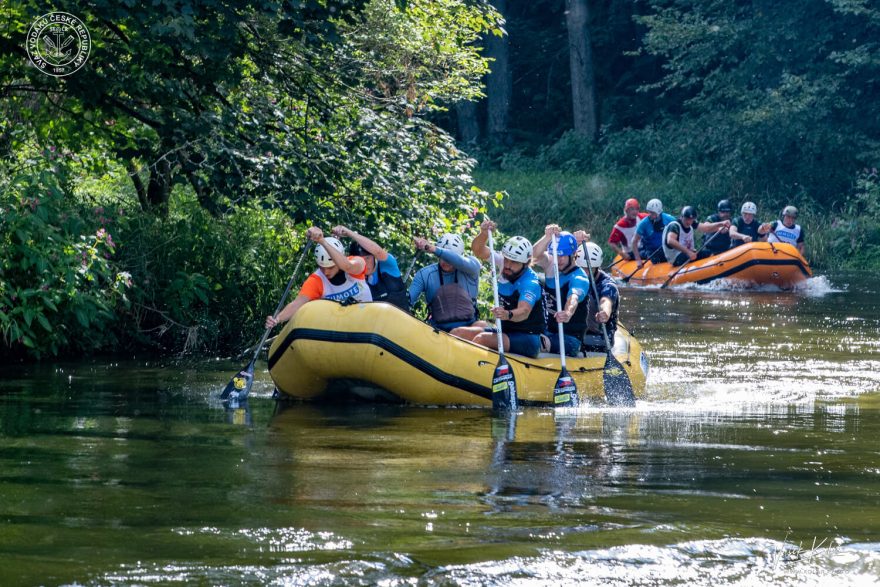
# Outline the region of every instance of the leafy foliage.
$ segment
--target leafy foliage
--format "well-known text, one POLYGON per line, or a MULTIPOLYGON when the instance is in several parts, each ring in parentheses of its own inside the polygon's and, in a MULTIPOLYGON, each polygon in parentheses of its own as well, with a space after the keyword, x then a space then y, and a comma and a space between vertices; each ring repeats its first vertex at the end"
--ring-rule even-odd
POLYGON ((867 3, 855 0, 738 3, 719 0, 694 2, 686 1, 652 0, 653 13, 637 19, 649 29, 645 37, 645 50, 664 59, 665 77, 650 87, 678 95, 684 100, 681 116, 673 116, 659 126, 668 130, 667 136, 701 136, 703 140, 680 150, 681 158, 722 174, 729 184, 741 183, 746 189, 801 193, 815 198, 848 190, 855 168, 878 158, 876 86, 880 63, 880 49, 874 41, 880 29, 880 13, 867 3))
MULTIPOLYGON (((63 180, 64 203, 43 201, 29 216, 6 216, 18 231, 32 230, 30 249, 16 253, 34 261, 41 275, 48 258, 69 264, 85 253, 85 281, 72 287, 76 295, 86 294, 69 316, 58 317, 65 328, 85 321, 91 329, 83 341, 21 330, 42 321, 22 304, 19 290, 32 277, 15 256, 4 276, 7 345, 26 345, 41 353, 113 346, 115 339, 177 350, 237 347, 276 302, 308 225, 345 223, 396 249, 413 236, 468 222, 472 208, 485 208, 491 196, 471 186, 473 160, 457 149, 451 136, 423 116, 458 98, 480 96, 479 79, 488 69, 475 40, 499 26, 498 16, 486 2, 458 0, 330 0, 173 2, 161 0, 151 3, 96 1, 64 7, 84 20, 94 42, 87 67, 64 79, 49 78, 27 64, 23 37, 33 19, 49 10, 39 1, 3 4, 0 13, 11 33, 0 40, 0 152, 10 169, 20 166, 22 158, 50 144, 73 162, 63 180), (100 217, 103 226, 65 229, 64 238, 76 242, 60 257, 52 246, 36 247, 63 217, 92 221, 100 217), (131 275, 133 289, 124 289, 113 275, 131 275), (90 209, 126 209, 121 215, 90 214, 90 209)), ((48 179, 33 167, 24 170, 10 199, 48 179)))
POLYGON ((114 329, 119 311, 128 305, 126 291, 131 285, 130 274, 117 270, 113 261, 116 245, 111 234, 104 226, 103 211, 94 213, 78 204, 69 191, 67 163, 61 161, 62 155, 47 150, 43 158, 26 162, 30 168, 4 181, 0 188, 0 324, 4 345, 16 352, 29 349, 33 355, 56 354, 62 349, 90 350, 111 344, 114 340, 114 329))

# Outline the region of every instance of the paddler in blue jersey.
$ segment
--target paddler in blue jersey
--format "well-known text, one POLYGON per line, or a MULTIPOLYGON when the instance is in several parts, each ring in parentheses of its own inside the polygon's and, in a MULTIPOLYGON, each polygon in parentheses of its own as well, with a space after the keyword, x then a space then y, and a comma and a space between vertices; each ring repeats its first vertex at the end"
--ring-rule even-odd
POLYGON ((574 234, 561 230, 558 225, 552 224, 545 227, 544 236, 535 243, 533 254, 536 264, 544 268, 545 276, 543 287, 545 299, 547 328, 542 337, 542 351, 556 354, 560 353, 557 323, 563 323, 563 334, 566 356, 577 356, 581 347, 581 342, 587 326, 587 304, 583 304, 590 287, 586 272, 575 263, 575 256, 579 245, 574 234), (560 276, 561 312, 556 312, 556 286, 557 272, 560 276), (556 248, 558 265, 553 262, 553 236, 557 237, 556 248))
MULTIPOLYGON (((490 250, 487 244, 489 231, 497 229, 495 223, 487 220, 481 224, 481 231, 470 247, 477 258, 494 262, 500 274, 498 278, 498 289, 500 305, 491 309, 492 317, 501 320, 504 348, 507 352, 536 358, 540 350, 540 336, 546 329, 543 298, 540 281, 530 266, 533 248, 529 240, 521 236, 515 236, 507 240, 500 253, 490 250)), ((484 322, 472 326, 453 329, 452 334, 492 349, 497 349, 497 334, 495 328, 484 322)))

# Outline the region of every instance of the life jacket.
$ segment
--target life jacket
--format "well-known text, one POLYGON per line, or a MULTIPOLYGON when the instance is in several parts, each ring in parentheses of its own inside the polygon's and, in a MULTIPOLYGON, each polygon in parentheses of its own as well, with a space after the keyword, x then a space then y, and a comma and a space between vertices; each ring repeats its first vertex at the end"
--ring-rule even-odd
POLYGON ((335 285, 319 270, 314 272, 322 282, 323 290, 322 299, 338 301, 343 301, 349 298, 353 298, 361 302, 368 302, 372 301, 371 290, 364 279, 358 279, 347 273, 340 271, 345 276, 345 280, 339 285, 335 285))
POLYGON ((663 252, 668 262, 672 264, 681 252, 667 244, 667 236, 673 226, 678 226, 680 230, 678 234, 678 242, 691 251, 695 251, 695 229, 693 224, 687 231, 683 225, 677 220, 664 227, 662 239, 663 252))
MULTIPOLYGON (((752 236, 753 241, 757 241, 761 236, 758 231, 761 224, 756 218, 750 223, 745 223, 744 219, 740 216, 735 219, 733 223, 738 233, 745 235, 752 236)), ((745 241, 738 239, 733 239, 731 242, 731 247, 736 247, 745 243, 745 241)))
POLYGON ((440 286, 429 306, 431 320, 439 324, 467 321, 473 322, 477 319, 476 301, 472 298, 464 287, 458 284, 458 270, 453 271, 453 282, 444 284, 443 279, 444 273, 437 264, 438 277, 440 286))
MULTIPOLYGON (((543 296, 539 295, 528 316, 524 321, 517 322, 506 320, 502 320, 502 330, 509 332, 521 332, 533 334, 542 334, 546 329, 546 324, 544 302, 543 296)), ((520 292, 515 283, 527 278, 538 279, 530 268, 526 267, 515 282, 508 282, 515 287, 511 294, 505 294, 499 291, 499 295, 501 306, 506 309, 511 311, 516 309, 519 303, 520 296, 520 292)))
MULTIPOLYGON (((587 303, 579 303, 574 314, 567 323, 563 323, 563 333, 568 336, 573 336, 579 338, 584 334, 587 326, 587 303)), ((557 305, 556 303, 555 286, 551 286, 546 282, 551 278, 547 278, 543 284, 543 288, 545 309, 545 318, 548 329, 555 331, 557 327, 555 318, 557 305)), ((563 310, 569 297, 570 281, 565 283, 560 283, 560 292, 563 310)), ((576 267, 564 275, 574 273, 580 268, 576 267)))
MULTIPOLYGON (((596 335, 602 335, 602 326, 594 317, 599 310, 598 305, 598 300, 591 287, 588 296, 588 303, 582 304, 585 308, 586 312, 586 325, 585 336, 596 335)), ((618 300, 612 304, 612 312, 608 322, 605 324, 610 342, 613 346, 614 334, 617 328, 619 304, 619 296, 618 300)), ((606 280, 612 279, 607 274, 600 270, 595 277, 596 292, 599 293, 606 280)))
POLYGON ((394 305, 406 311, 409 311, 409 300, 405 285, 402 278, 398 276, 392 276, 380 270, 378 265, 375 272, 377 278, 376 283, 369 284, 370 289, 373 301, 386 302, 394 305))
POLYGON ((625 252, 631 252, 631 244, 635 235, 638 223, 640 219, 636 219, 630 223, 630 220, 625 216, 616 223, 612 229, 612 238, 614 232, 618 232, 621 236, 613 241, 610 237, 608 242, 618 242, 624 251, 625 252))
MULTIPOLYGON (((731 247, 731 240, 729 232, 723 232, 719 233, 707 233, 703 235, 703 242, 706 250, 714 254, 726 251, 731 247)), ((714 214, 707 218, 707 222, 711 223, 721 221, 720 215, 714 214)))
POLYGON ((778 221, 775 228, 769 233, 768 242, 776 243, 777 242, 787 243, 796 246, 801 233, 801 227, 797 223, 793 228, 786 227, 782 221, 778 221))

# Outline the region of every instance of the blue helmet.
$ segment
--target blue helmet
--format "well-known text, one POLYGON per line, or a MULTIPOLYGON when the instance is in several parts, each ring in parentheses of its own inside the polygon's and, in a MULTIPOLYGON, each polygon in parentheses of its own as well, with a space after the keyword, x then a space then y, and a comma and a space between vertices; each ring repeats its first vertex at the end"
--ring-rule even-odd
MULTIPOLYGON (((559 256, 570 256, 574 254, 577 249, 577 243, 575 237, 570 232, 562 231, 557 237, 557 250, 556 254, 559 256)), ((553 255, 553 246, 551 241, 550 250, 550 254, 553 255)))

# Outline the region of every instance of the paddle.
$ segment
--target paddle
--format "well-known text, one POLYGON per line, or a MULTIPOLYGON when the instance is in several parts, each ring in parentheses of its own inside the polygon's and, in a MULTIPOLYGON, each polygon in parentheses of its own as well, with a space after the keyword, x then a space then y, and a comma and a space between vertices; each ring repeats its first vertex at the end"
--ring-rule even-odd
POLYGON ((661 246, 654 250, 647 258, 644 262, 642 267, 638 267, 628 275, 624 277, 621 281, 624 283, 628 283, 629 280, 639 271, 644 268, 644 264, 649 263, 654 263, 651 260, 656 253, 662 248, 662 244, 661 246))
POLYGON ((609 270, 616 265, 622 262, 631 260, 633 260, 628 258, 628 256, 621 256, 621 258, 616 261, 614 261, 605 267, 604 270, 607 271, 609 270))
MULTIPOLYGON (((566 360, 563 323, 557 321, 560 353, 561 370, 553 391, 553 402, 555 407, 576 407, 579 401, 576 384, 566 368, 566 360)), ((555 269, 555 281, 556 309, 557 313, 562 312, 562 305, 560 283, 560 274, 558 264, 558 253, 557 248, 558 242, 557 235, 554 234, 552 239, 553 255, 553 261, 555 269)))
POLYGON ((417 260, 419 251, 420 250, 416 249, 412 260, 402 281, 405 283, 409 278, 413 270, 417 260))
POLYGON ((775 229, 771 228, 768 233, 768 238, 766 242, 770 245, 771 249, 774 254, 777 254, 777 251, 775 247, 773 242, 769 240, 769 234, 773 234, 778 240, 778 235, 776 234, 775 229))
MULTIPOLYGON (((689 259, 675 270, 666 280, 661 286, 661 289, 666 288, 673 278, 687 265, 692 261, 689 259)), ((723 231, 719 230, 710 237, 704 241, 703 245, 696 251, 696 255, 693 260, 697 260, 699 258, 699 254, 716 236, 723 231)))
MULTIPOLYGON (((606 348, 606 359, 603 369, 603 387, 606 399, 609 405, 631 407, 635 405, 635 397, 632 384, 626 371, 613 354, 605 323, 600 323, 606 348)), ((587 261, 587 274, 591 289, 599 309, 600 301, 585 241, 582 245, 584 250, 584 256, 587 261)))
MULTIPOLYGON (((496 318, 496 328, 498 340, 499 361, 493 374, 492 387, 492 402, 493 410, 500 411, 508 410, 513 411, 517 409, 517 390, 512 368, 507 361, 504 355, 503 338, 500 318, 496 318)), ((488 244, 490 251, 491 278, 493 289, 493 303, 495 308, 499 306, 499 298, 494 257, 494 246, 493 233, 489 229, 488 236, 488 244)))
MULTIPOLYGON (((220 400, 224 401, 229 399, 232 394, 235 393, 235 399, 242 401, 249 395, 253 383, 254 367, 255 363, 272 329, 271 327, 265 330, 260 341, 257 345, 253 357, 246 367, 245 367, 232 378, 220 395, 220 400)), ((273 317, 277 315, 283 308, 288 295, 298 274, 303 261, 312 245, 313 241, 309 240, 303 250, 292 275, 274 312, 273 317)))

